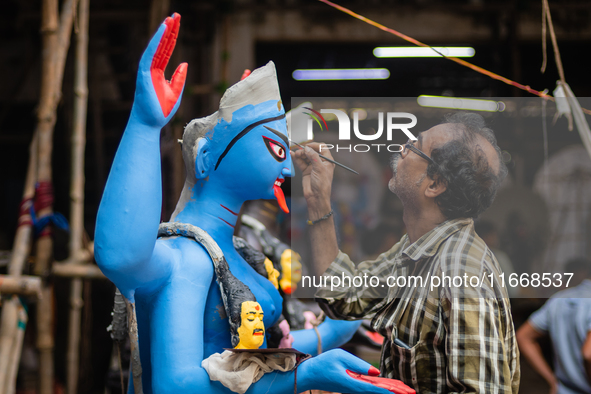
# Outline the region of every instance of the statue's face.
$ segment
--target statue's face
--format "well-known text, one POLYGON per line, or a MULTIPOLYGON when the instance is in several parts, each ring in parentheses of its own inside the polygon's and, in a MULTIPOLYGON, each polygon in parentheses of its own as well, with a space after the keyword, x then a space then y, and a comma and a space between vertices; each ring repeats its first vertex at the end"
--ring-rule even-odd
POLYGON ((280 261, 282 272, 282 277, 279 283, 283 291, 287 294, 291 294, 295 289, 297 284, 301 279, 301 267, 300 258, 299 254, 295 252, 290 249, 287 249, 282 253, 280 261))
POLYGON ((271 199, 276 198, 282 210, 287 211, 287 207, 281 186, 286 177, 290 177, 292 164, 289 152, 285 115, 281 102, 275 99, 256 105, 248 105, 233 112, 231 122, 222 120, 217 124, 209 135, 213 152, 213 170, 210 174, 210 181, 214 181, 221 188, 244 200, 265 199, 271 199))
POLYGON ((242 303, 241 310, 241 326, 237 329, 240 341, 236 347, 238 349, 258 349, 263 344, 265 336, 265 330, 263 321, 264 313, 259 303, 254 301, 246 301, 242 303))

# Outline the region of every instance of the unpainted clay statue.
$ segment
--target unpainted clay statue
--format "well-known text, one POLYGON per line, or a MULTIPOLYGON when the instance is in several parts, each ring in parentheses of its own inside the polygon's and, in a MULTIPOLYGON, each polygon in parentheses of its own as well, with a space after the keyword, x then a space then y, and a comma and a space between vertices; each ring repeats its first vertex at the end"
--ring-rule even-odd
MULTIPOLYGON (((228 310, 224 302, 212 256, 201 242, 181 232, 158 238, 162 203, 160 131, 174 115, 180 103, 188 65, 180 64, 169 83, 164 76, 164 71, 174 47, 180 24, 180 15, 174 14, 161 25, 149 44, 140 61, 134 102, 129 120, 113 163, 98 212, 95 240, 95 257, 102 271, 136 307, 143 388, 143 393, 231 393, 229 389, 217 381, 212 381, 201 362, 212 355, 234 347, 228 310)), ((265 328, 274 327, 281 317, 282 298, 273 283, 260 275, 235 250, 232 238, 239 210, 246 200, 276 198, 281 206, 285 205, 280 184, 292 174, 284 110, 279 93, 274 65, 269 63, 228 89, 221 100, 219 111, 205 118, 193 120, 185 128, 182 145, 187 177, 179 202, 170 222, 180 228, 193 226, 208 233, 222 253, 233 276, 250 290, 255 298, 240 302, 239 346, 266 346, 265 328)), ((392 380, 377 377, 379 372, 369 364, 342 350, 334 349, 302 362, 295 371, 269 372, 249 387, 247 393, 293 394, 297 370, 297 393, 312 389, 353 393, 375 393, 406 392, 392 380)), ((316 354, 317 337, 313 329, 293 332, 293 347, 305 353, 316 354)), ((324 349, 330 349, 343 341, 333 328, 343 323, 327 320, 318 327, 324 349)))

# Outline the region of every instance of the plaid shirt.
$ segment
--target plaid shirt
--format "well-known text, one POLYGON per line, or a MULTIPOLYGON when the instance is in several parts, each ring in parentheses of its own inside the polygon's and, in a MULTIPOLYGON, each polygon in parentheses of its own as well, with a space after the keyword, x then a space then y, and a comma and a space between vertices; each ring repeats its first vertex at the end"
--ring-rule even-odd
POLYGON ((372 327, 385 337, 381 358, 381 376, 397 379, 412 387, 419 393, 517 393, 520 379, 519 355, 507 292, 499 284, 500 268, 494 256, 481 238, 476 235, 472 219, 457 219, 444 222, 410 245, 407 234, 388 251, 380 255, 376 260, 363 262, 356 267, 346 254, 340 253, 324 275, 339 277, 342 282, 367 274, 367 278, 378 277, 365 287, 350 286, 346 283, 340 287, 329 288, 330 276, 326 286, 318 290, 316 296, 323 310, 332 318, 349 320, 372 319, 372 327), (474 280, 469 286, 448 281, 443 285, 430 287, 431 283, 437 284, 435 277, 442 278, 446 276, 474 280), (397 338, 408 345, 410 349, 397 346, 393 341, 397 338), (403 281, 415 275, 415 283, 403 281), (424 280, 423 284, 418 283, 418 276, 424 280), (478 285, 474 276, 480 278, 478 285))

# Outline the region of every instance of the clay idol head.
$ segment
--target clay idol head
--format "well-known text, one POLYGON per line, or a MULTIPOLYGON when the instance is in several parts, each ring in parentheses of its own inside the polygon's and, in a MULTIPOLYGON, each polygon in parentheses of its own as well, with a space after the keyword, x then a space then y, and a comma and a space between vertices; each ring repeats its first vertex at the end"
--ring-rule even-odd
POLYGON ((216 269, 216 274, 218 282, 220 286, 221 294, 228 317, 230 332, 231 347, 240 348, 256 349, 264 343, 265 337, 265 330, 263 320, 264 314, 262 308, 251 291, 250 288, 233 275, 226 260, 221 258, 216 269))
POLYGON ((229 88, 222 97, 218 111, 209 116, 191 121, 185 128, 182 143, 183 156, 188 174, 185 186, 191 188, 192 193, 200 193, 202 189, 215 189, 219 192, 242 200, 267 199, 276 198, 283 210, 288 212, 281 186, 285 178, 291 176, 291 162, 284 109, 281 100, 274 63, 270 62, 265 66, 255 70, 247 77, 229 88))
POLYGON ((265 336, 265 328, 263 322, 264 313, 259 303, 255 301, 246 301, 241 304, 241 323, 237 331, 239 336, 240 342, 234 347, 237 349, 258 349, 263 344, 265 336))
POLYGON ((301 279, 301 270, 300 255, 296 252, 290 249, 285 249, 281 255, 280 263, 281 267, 281 273, 282 275, 279 283, 283 291, 287 294, 291 294, 297 288, 297 284, 301 279))

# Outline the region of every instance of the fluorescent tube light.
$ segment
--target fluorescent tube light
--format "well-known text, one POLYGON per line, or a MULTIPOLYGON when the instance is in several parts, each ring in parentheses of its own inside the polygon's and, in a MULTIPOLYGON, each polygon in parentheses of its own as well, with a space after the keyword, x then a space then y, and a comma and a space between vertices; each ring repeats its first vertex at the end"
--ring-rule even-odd
MULTIPOLYGON (((373 51, 374 56, 380 58, 390 58, 413 57, 442 57, 432 49, 427 47, 376 47, 373 51)), ((473 57, 475 53, 474 47, 432 47, 447 57, 473 57)))
POLYGON ((302 81, 342 80, 381 80, 388 79, 390 75, 389 70, 384 68, 368 68, 364 69, 298 69, 293 72, 292 76, 295 80, 302 81))
POLYGON ((417 101, 419 105, 424 107, 447 108, 462 110, 472 110, 476 111, 501 112, 505 110, 505 103, 501 101, 497 102, 492 100, 470 99, 464 98, 458 98, 443 96, 438 96, 422 95, 418 97, 417 101))

